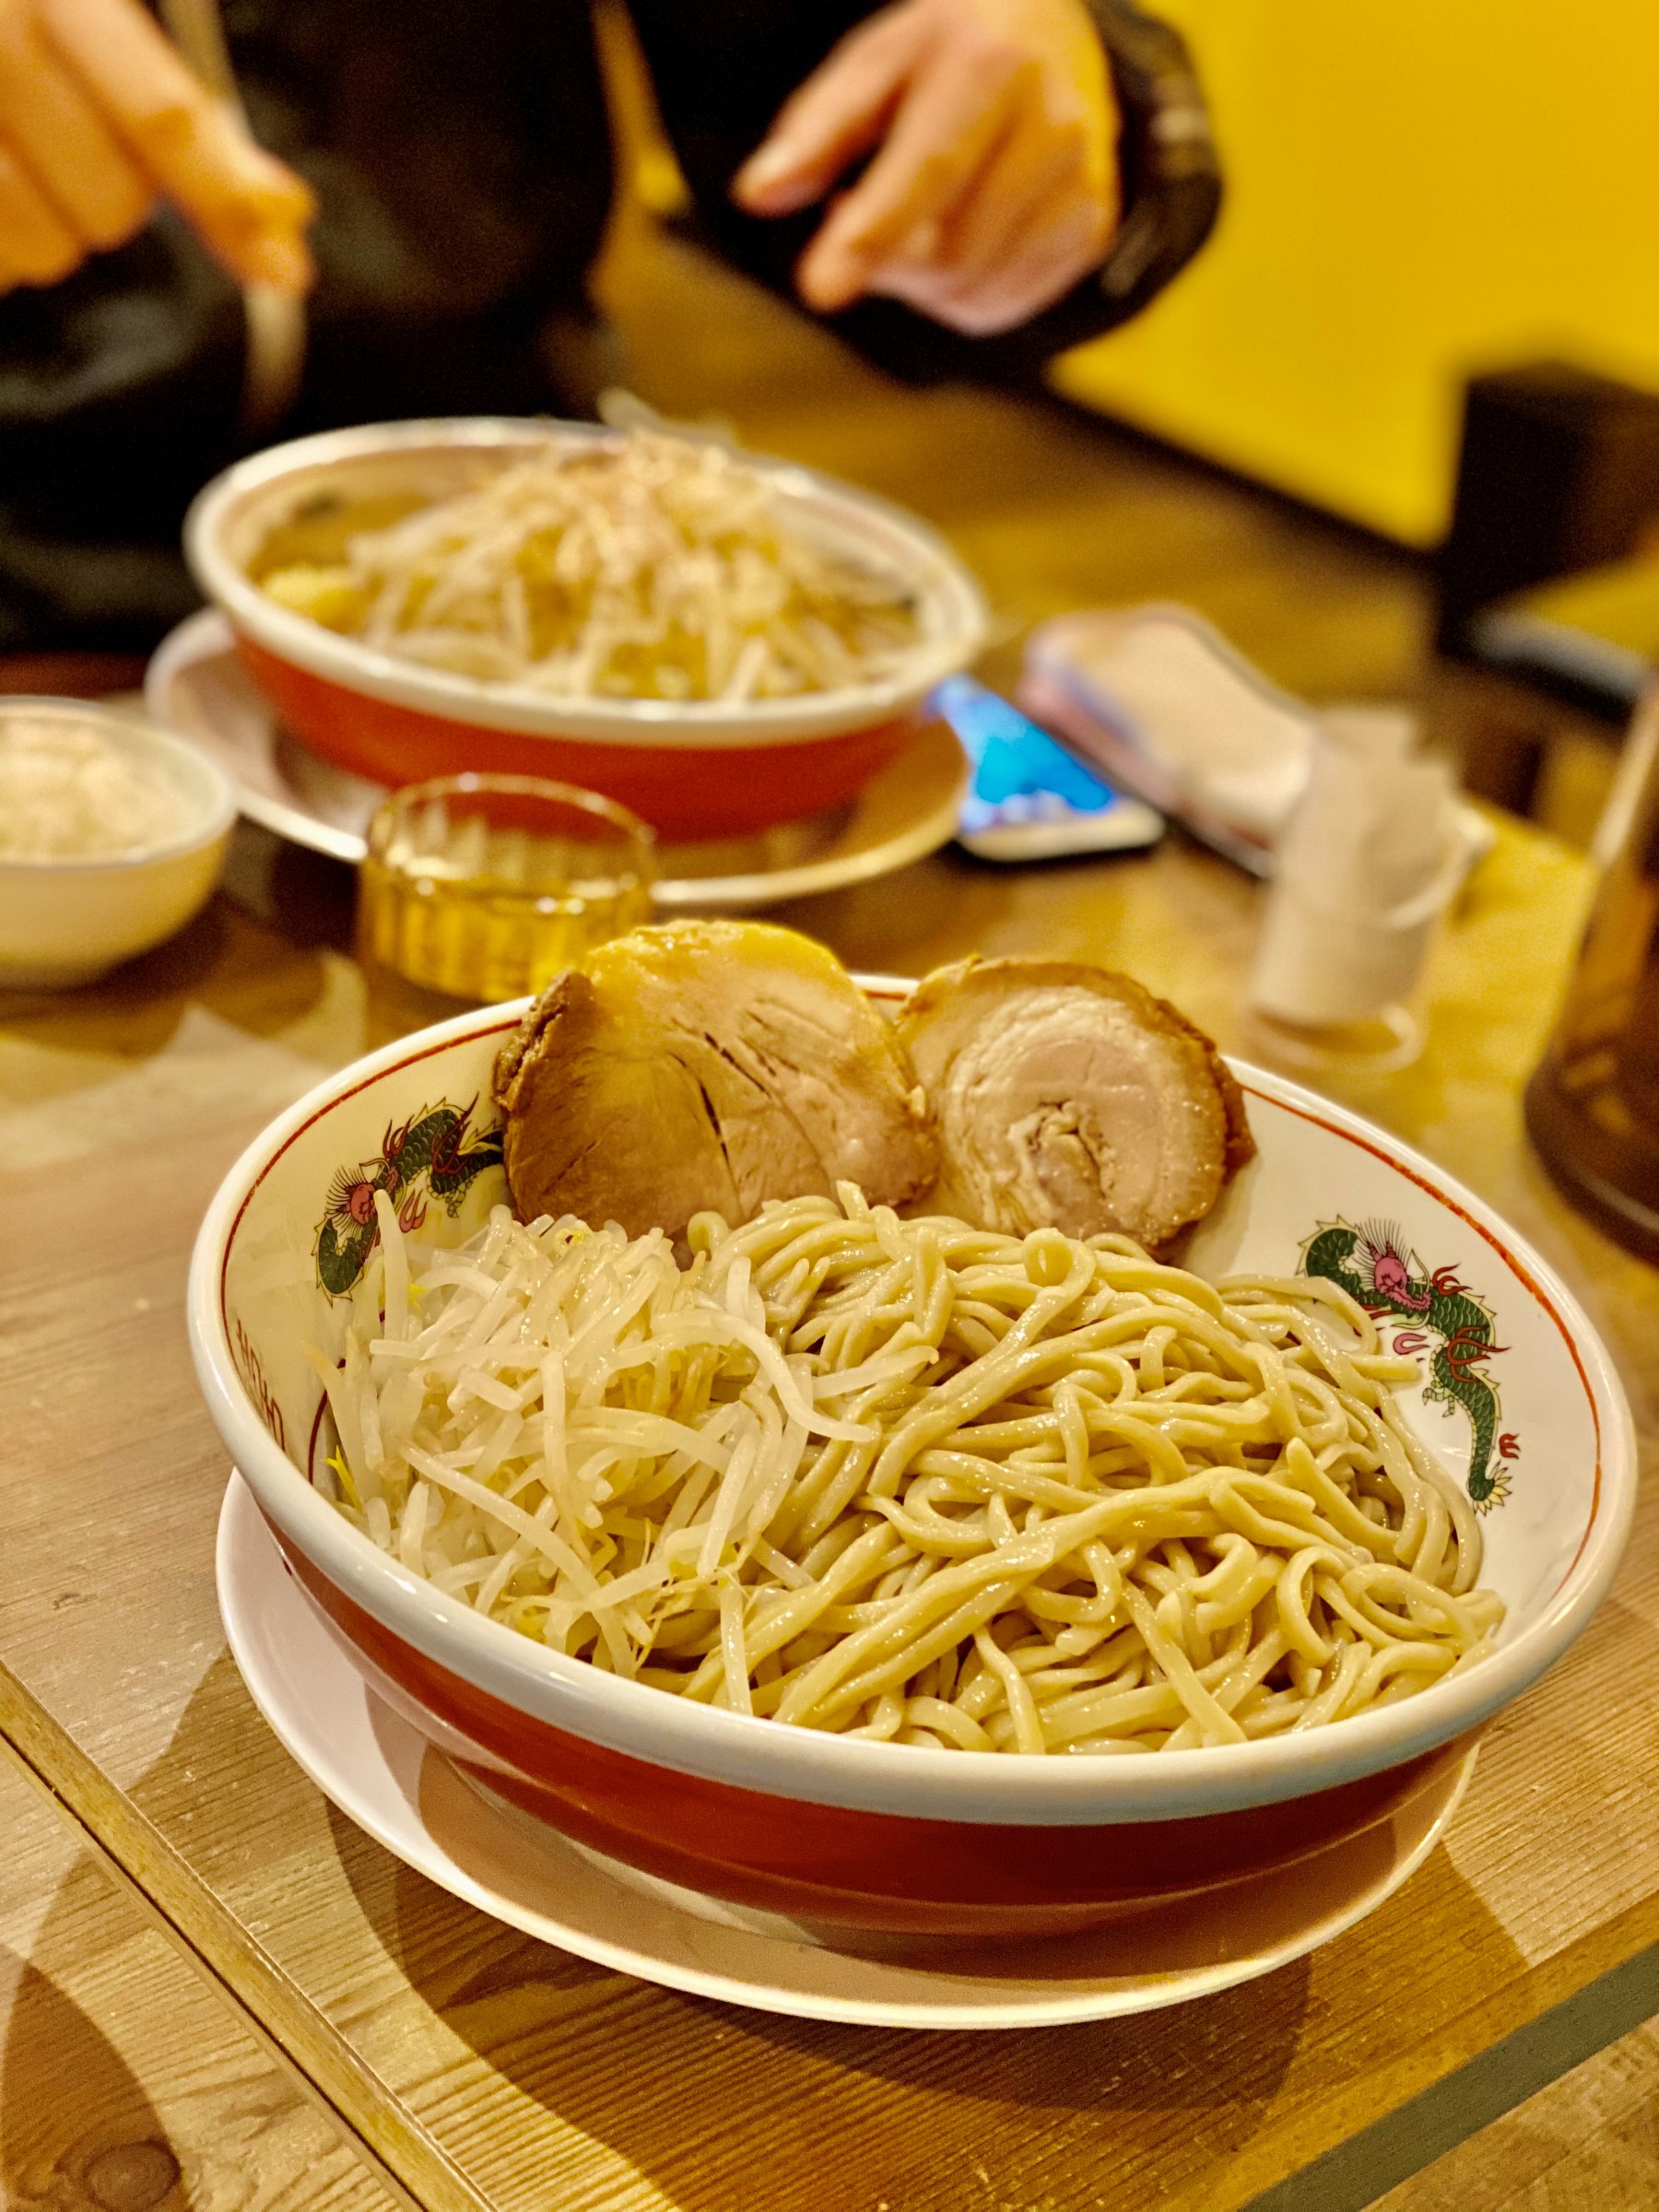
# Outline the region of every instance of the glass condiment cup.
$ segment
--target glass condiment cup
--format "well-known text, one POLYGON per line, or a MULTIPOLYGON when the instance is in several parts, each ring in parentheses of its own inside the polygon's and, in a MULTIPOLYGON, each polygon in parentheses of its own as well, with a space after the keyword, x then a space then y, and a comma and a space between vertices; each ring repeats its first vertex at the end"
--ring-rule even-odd
POLYGON ((394 1035, 464 1008, 533 994, 598 945, 650 919, 656 842, 651 829, 621 806, 597 794, 537 777, 469 773, 406 786, 387 797, 370 823, 359 882, 357 947, 369 981, 376 1033, 394 1035))

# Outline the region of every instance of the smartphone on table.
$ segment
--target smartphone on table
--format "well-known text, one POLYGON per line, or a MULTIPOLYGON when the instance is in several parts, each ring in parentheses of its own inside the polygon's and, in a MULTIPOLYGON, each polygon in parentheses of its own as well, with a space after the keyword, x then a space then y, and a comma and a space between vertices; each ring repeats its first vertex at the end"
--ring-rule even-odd
POLYGON ((961 807, 956 841, 979 859, 1006 864, 1144 849, 1157 842, 1164 829, 1163 818, 1145 802, 1112 788, 1012 704, 969 676, 958 676, 935 687, 929 704, 952 728, 974 770, 972 783, 961 807))

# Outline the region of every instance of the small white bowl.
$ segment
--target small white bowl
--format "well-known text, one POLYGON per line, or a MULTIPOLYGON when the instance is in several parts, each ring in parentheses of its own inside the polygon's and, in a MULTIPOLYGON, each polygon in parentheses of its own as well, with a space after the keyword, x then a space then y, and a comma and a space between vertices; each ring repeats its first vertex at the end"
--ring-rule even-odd
POLYGON ((126 713, 83 700, 15 696, 0 699, 0 721, 24 714, 31 721, 95 727, 105 738, 161 776, 172 800, 172 824, 167 836, 125 852, 89 858, 0 859, 0 988, 63 988, 86 982, 171 936, 201 910, 216 887, 237 812, 234 787, 221 768, 186 741, 126 713))

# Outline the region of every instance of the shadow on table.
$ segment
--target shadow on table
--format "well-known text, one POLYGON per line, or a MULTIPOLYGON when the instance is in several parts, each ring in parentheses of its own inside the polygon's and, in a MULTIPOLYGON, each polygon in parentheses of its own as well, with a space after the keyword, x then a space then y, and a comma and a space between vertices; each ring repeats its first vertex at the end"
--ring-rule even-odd
MULTIPOLYGON (((1171 2199, 1213 2212, 1239 2205, 1381 2115, 1401 2092, 1403 2006, 1411 2008, 1411 2038, 1430 2058, 1467 2037, 1467 2018, 1516 1976, 1515 1946, 1442 1850, 1361 1927, 1311 1959, 1211 1999, 1124 2020, 1020 2031, 950 2035, 805 2023, 660 1990, 539 1945, 458 1902, 331 1811, 328 1833, 368 1932, 445 2032, 512 2091, 464 2094, 468 2061, 436 2105, 416 2082, 416 2105, 488 2202, 596 2202, 598 2186, 625 2194, 608 2159, 645 2177, 680 2212, 1089 2212, 1171 2199), (509 2123, 519 2098, 554 2117, 554 2128, 509 2123), (468 2124, 481 2102, 495 2123, 468 2124)), ((209 1667, 167 1747, 131 1792, 168 1832, 205 1795, 247 1790, 250 1769, 226 1756, 244 1732, 223 1724, 222 1706, 244 1698, 228 1655, 209 1667)), ((29 2044, 13 2041, 0 2074, 0 2117, 29 2094, 29 2044)), ((266 1938, 281 1956, 310 1939, 302 1926, 273 1924, 266 1938)), ((67 1888, 33 1947, 37 1965, 51 1967, 50 1928, 70 1899, 67 1888)))
MULTIPOLYGON (((301 1027, 329 989, 328 956, 350 950, 354 876, 340 864, 286 845, 244 824, 233 843, 223 888, 202 914, 169 941, 87 985, 65 991, 0 991, 0 1025, 58 1049, 138 1063, 163 1053, 189 1016, 198 1009, 253 1037, 278 1038, 301 1027)), ((359 1049, 359 1038, 343 1037, 347 1053, 359 1049)))
MULTIPOLYGON (((594 2027, 577 2038, 567 2021, 504 2046, 488 2033, 488 2015, 444 2017, 514 2087, 649 2176, 682 2212, 1071 2212, 1175 2199, 1214 2211, 1248 2203, 1387 2110, 1384 2068, 1398 2070, 1400 2003, 1422 2001, 1421 2041, 1456 2036, 1456 2017, 1515 1968, 1514 1946, 1441 1848, 1360 1936, 1216 1997, 1126 2020, 1005 2033, 919 2034, 802 2022, 618 1982, 593 1995, 594 2027), (1410 1971, 1429 1929, 1462 1931, 1457 1959, 1430 1983, 1410 1971), (1334 2002, 1348 2016, 1334 2039, 1327 2016, 1334 2002)), ((1376 2189, 1359 2173, 1319 2212, 1360 2212, 1376 2189)), ((526 1942, 513 1979, 573 1963, 526 1942)), ((376 1927, 418 1989, 423 1964, 390 1925, 376 1927)), ((401 1908, 423 1884, 403 1873, 395 1885, 401 1908)))
MULTIPOLYGON (((357 1890, 372 1929, 417 1991, 484 2062, 577 2135, 604 2144, 687 2212, 1039 2212, 1161 2201, 1240 2206, 1381 2115, 1400 2062, 1399 2005, 1420 2006, 1422 2043, 1457 2040, 1459 2017, 1515 1970, 1514 1945, 1441 1848, 1405 1888, 1339 1945, 1218 1996, 1124 2020, 1004 2033, 920 2033, 805 2022, 647 1987, 490 1926, 484 1968, 463 1983, 456 1908, 401 1865, 357 1890), (1425 1931, 1456 1927, 1457 1951, 1424 1954, 1425 1931)), ((490 2194, 516 2200, 533 2180, 510 2144, 490 2141, 475 2172, 490 2194)), ((1361 2180, 1322 2212, 1357 2212, 1375 2193, 1361 2180)), ((361 1840, 336 1816, 335 1831, 348 1872, 361 1840)))
POLYGON ((67 1041, 79 1050, 109 1050, 128 1057, 146 1056, 161 1049, 176 1027, 185 1003, 201 992, 223 956, 227 939, 227 918, 216 901, 172 939, 93 982, 67 990, 0 989, 0 1019, 7 1028, 50 1026, 55 1041, 67 1041))
POLYGON ((287 842, 259 826, 245 822, 240 825, 227 862, 221 894, 256 922, 276 930, 294 946, 349 951, 354 930, 356 870, 347 864, 287 842))
POLYGON ((0 2204, 21 2207, 100 2206, 107 2212, 188 2212, 194 2200, 159 2120, 135 2077, 98 2025, 45 1973, 0 1944, 0 1991, 12 1990, 0 2055, 0 2204))
MULTIPOLYGON (((1514 1945, 1441 1850, 1359 1931, 1267 1978, 1200 2002, 1124 2020, 1009 2032, 947 2034, 805 2023, 657 1989, 546 1947, 475 1912, 400 1863, 330 1808, 333 1844, 369 1931, 446 2031, 514 2091, 557 2119, 558 2131, 435 2121, 438 2136, 491 2202, 595 2201, 594 2145, 648 2179, 681 2212, 1084 2212, 1174 2198, 1206 2210, 1237 2205, 1381 2114, 1401 2060, 1399 2009, 1409 2003, 1425 2049, 1456 2041, 1462 2018, 1515 1974, 1514 1945)), ((182 1803, 246 1776, 218 1768, 229 1733, 214 1720, 221 1700, 243 1697, 228 1656, 210 1668, 166 1750, 132 1791, 136 1803, 171 1827, 182 1803)))
MULTIPOLYGON (((885 2198, 905 2211, 990 2212, 1006 2203, 1071 2212, 1079 2177, 1146 2167, 1150 2194, 1161 2143, 1201 2133, 1206 2158, 1228 2156, 1246 2144, 1292 2065, 1309 1997, 1307 1963, 1204 2003, 1123 2020, 1018 2031, 924 2033, 797 2021, 646 1986, 491 1926, 485 1959, 464 1979, 453 1906, 418 1874, 386 1865, 336 1814, 335 1844, 371 1926, 417 1991, 486 2063, 580 2135, 603 2142, 688 2212, 870 2212, 885 2198), (1065 2161, 1046 2190, 1038 2178, 1053 2158, 1065 2161)), ((515 2198, 526 2183, 509 2146, 491 2146, 480 2181, 515 2198)))

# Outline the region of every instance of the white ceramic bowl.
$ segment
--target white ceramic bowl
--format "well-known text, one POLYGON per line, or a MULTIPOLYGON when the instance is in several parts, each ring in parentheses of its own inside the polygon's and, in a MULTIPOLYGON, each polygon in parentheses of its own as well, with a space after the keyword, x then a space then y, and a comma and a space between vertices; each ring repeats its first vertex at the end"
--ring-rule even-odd
POLYGON ((470 769, 547 775, 597 790, 629 806, 670 840, 747 834, 837 804, 860 788, 901 743, 904 724, 936 683, 968 665, 984 641, 988 613, 978 585, 950 548, 920 521, 870 494, 793 464, 746 455, 772 483, 782 512, 799 527, 904 582, 914 595, 920 639, 889 675, 834 690, 743 702, 552 697, 529 686, 487 683, 374 650, 276 604, 245 572, 272 530, 316 498, 414 491, 436 500, 472 479, 480 455, 513 458, 614 442, 618 434, 598 425, 464 417, 367 426, 316 435, 271 449, 236 465, 204 488, 186 517, 184 547, 197 582, 229 619, 244 661, 296 736, 340 766, 390 786, 470 769))
POLYGON ((184 740, 136 718, 100 705, 68 699, 0 698, 0 717, 25 713, 29 720, 96 726, 101 735, 166 782, 173 820, 166 835, 131 852, 92 859, 0 860, 0 987, 56 988, 83 983, 167 939, 194 916, 215 890, 237 811, 234 788, 223 769, 184 740))
MULTIPOLYGON (((1425 1363, 1461 1328, 1459 1361, 1485 1390, 1444 1405, 1413 1393, 1408 1417, 1484 1507, 1485 1580, 1503 1596, 1509 1614, 1495 1654, 1408 1699, 1326 1728, 1241 1745, 1124 1759, 997 1758, 898 1747, 717 1712, 551 1653, 409 1574, 341 1518, 324 1493, 329 1430, 306 1343, 335 1354, 344 1309, 321 1288, 315 1259, 332 1184, 438 1157, 458 1212, 432 1201, 427 1165, 395 1177, 399 1203, 426 1198, 429 1227, 447 1241, 467 1235, 505 1192, 489 1101, 491 1060, 521 1009, 504 1006, 409 1037, 334 1076, 259 1137, 227 1177, 204 1222, 194 1262, 188 1313, 198 1370, 215 1422, 312 1600, 372 1685, 474 1778, 582 1842, 686 1888, 810 1919, 954 1934, 1056 1930, 1286 1865, 1386 1818, 1441 1779, 1481 1725, 1560 1656, 1606 1593, 1627 1536, 1636 1485, 1633 1433, 1623 1394, 1594 1330, 1547 1265, 1475 1196, 1388 1135, 1278 1077, 1241 1067, 1259 1152, 1196 1236, 1188 1262, 1206 1276, 1351 1262, 1362 1225, 1399 1256, 1394 1331, 1425 1363)), ((877 1001, 901 998, 904 985, 870 983, 877 1001)))

